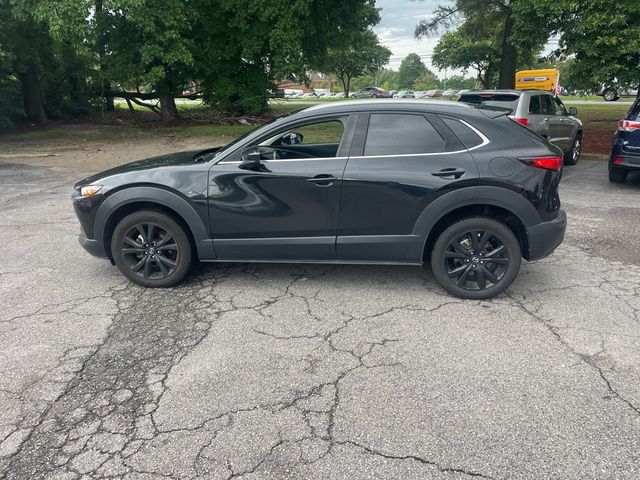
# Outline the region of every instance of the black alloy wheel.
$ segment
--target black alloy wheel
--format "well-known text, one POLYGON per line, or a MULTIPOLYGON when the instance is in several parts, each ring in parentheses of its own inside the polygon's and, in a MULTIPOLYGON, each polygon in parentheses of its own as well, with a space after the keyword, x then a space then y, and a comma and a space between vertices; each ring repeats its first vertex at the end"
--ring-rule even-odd
POLYGON ((511 283, 519 270, 521 259, 520 246, 512 231, 502 223, 483 217, 475 217, 463 220, 448 227, 437 240, 432 253, 431 265, 436 279, 445 290, 457 296, 472 299, 480 299, 492 297, 504 291, 511 283))
POLYGON ((182 227, 170 217, 158 212, 148 211, 134 213, 124 218, 117 226, 112 237, 111 251, 116 264, 123 274, 136 283, 149 287, 166 287, 176 284, 186 275, 191 263, 191 245, 182 227))
POLYGON ((147 279, 156 279, 165 278, 176 270, 179 251, 178 246, 170 233, 154 223, 144 223, 136 225, 127 232, 123 238, 121 246, 121 253, 129 265, 130 269, 137 275, 147 279))

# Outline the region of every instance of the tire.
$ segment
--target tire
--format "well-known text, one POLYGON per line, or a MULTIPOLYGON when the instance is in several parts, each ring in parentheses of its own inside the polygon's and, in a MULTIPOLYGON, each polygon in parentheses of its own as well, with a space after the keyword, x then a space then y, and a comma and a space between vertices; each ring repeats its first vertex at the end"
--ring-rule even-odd
POLYGON ((619 98, 615 89, 607 89, 603 91, 602 95, 605 101, 617 101, 619 98))
POLYGON ((123 218, 117 225, 111 239, 111 249, 113 260, 120 271, 133 282, 146 287, 160 288, 174 286, 184 279, 190 268, 192 260, 192 247, 184 228, 172 218, 165 214, 159 212, 146 210, 133 213, 123 218))
POLYGON ((609 181, 612 183, 623 183, 626 181, 627 173, 626 171, 622 170, 615 169, 609 168, 609 181))
POLYGON ((582 145, 582 133, 578 133, 575 138, 569 151, 564 154, 564 164, 569 166, 576 165, 580 158, 582 145))
POLYGON ((431 255, 431 268, 436 280, 442 288, 451 294, 460 298, 478 300, 494 297, 508 288, 518 274, 522 255, 519 243, 515 235, 505 224, 487 217, 470 217, 452 224, 443 231, 435 242, 431 255), (475 236, 477 247, 474 247, 473 236, 475 236), (457 244, 455 249, 451 244, 457 244))

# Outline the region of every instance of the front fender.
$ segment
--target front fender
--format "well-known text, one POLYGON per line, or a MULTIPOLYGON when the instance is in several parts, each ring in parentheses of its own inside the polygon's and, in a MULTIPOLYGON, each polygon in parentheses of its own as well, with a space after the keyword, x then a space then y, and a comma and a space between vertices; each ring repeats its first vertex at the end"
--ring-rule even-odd
POLYGON ((103 248, 107 246, 104 238, 105 230, 112 215, 120 208, 130 204, 143 202, 153 204, 173 210, 182 218, 191 231, 196 247, 199 259, 211 259, 215 258, 213 243, 204 221, 189 202, 178 194, 161 188, 148 186, 140 186, 122 189, 108 196, 102 203, 97 211, 93 229, 93 237, 103 248))

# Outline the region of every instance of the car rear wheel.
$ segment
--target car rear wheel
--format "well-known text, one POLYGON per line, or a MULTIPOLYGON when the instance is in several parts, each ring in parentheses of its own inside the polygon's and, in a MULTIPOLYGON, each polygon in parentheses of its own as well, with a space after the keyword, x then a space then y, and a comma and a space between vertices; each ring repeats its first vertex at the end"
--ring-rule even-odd
POLYGON ((609 181, 612 183, 623 183, 626 181, 627 173, 627 171, 610 168, 609 171, 609 181))
POLYGON ((190 242, 184 229, 172 218, 162 213, 153 211, 138 211, 127 216, 120 221, 114 230, 111 241, 111 251, 115 264, 123 274, 133 282, 146 287, 170 287, 180 282, 188 272, 191 264, 192 255, 190 242))
POLYGON ((492 297, 502 292, 513 282, 519 270, 521 261, 521 252, 519 242, 511 230, 502 223, 486 217, 473 217, 462 220, 451 225, 442 232, 435 243, 431 255, 431 267, 436 280, 446 291, 458 297, 478 300, 492 297))
POLYGON ((615 101, 619 98, 615 89, 606 89, 603 93, 603 97, 605 101, 615 101))
POLYGON ((578 133, 575 138, 571 148, 564 156, 564 165, 576 165, 580 158, 582 145, 582 134, 578 133))

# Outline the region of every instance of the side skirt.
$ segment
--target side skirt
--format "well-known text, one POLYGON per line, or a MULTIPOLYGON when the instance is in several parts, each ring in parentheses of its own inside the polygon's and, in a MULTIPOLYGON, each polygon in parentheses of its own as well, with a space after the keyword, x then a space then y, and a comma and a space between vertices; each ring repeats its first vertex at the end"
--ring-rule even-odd
POLYGON ((289 260, 285 259, 223 259, 218 258, 214 259, 201 260, 202 263, 256 263, 279 264, 320 264, 343 265, 378 265, 401 266, 412 266, 421 267, 424 262, 406 262, 384 261, 350 260, 339 260, 335 259, 329 260, 305 260, 293 259, 289 260))

